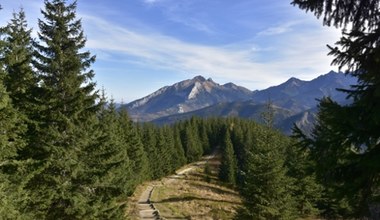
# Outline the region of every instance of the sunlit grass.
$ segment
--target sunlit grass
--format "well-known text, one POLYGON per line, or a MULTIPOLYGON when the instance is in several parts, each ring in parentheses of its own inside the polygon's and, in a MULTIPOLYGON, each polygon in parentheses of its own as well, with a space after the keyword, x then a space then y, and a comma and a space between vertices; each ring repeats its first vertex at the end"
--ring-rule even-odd
POLYGON ((160 212, 161 216, 165 218, 200 219, 231 219, 236 215, 236 210, 240 208, 242 204, 239 194, 234 190, 222 185, 217 179, 218 159, 215 159, 209 162, 209 170, 205 172, 205 164, 192 165, 195 168, 188 172, 180 178, 176 178, 174 181, 170 181, 165 184, 165 180, 163 180, 163 186, 156 186, 152 196, 152 201, 160 212))

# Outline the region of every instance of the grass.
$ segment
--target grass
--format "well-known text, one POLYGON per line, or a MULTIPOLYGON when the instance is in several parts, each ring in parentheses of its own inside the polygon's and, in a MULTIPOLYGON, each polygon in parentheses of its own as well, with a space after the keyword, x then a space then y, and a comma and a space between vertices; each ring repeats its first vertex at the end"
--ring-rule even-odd
POLYGON ((234 190, 220 184, 217 177, 219 162, 219 158, 215 158, 205 163, 198 163, 190 165, 193 169, 180 177, 163 179, 163 185, 156 186, 152 196, 152 201, 161 213, 161 216, 167 219, 231 219, 235 216, 236 212, 242 205, 241 199, 238 193, 234 190))

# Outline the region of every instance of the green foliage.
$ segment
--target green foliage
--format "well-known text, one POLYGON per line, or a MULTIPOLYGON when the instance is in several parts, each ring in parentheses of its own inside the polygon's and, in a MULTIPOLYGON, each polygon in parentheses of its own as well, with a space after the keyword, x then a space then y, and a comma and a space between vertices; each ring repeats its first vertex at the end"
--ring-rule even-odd
POLYGON ((286 166, 288 169, 288 175, 292 178, 293 182, 293 194, 297 205, 297 209, 301 217, 313 217, 318 216, 323 208, 324 204, 323 198, 324 188, 319 182, 317 178, 315 160, 312 158, 310 149, 302 147, 304 145, 293 143, 293 141, 291 145, 290 143, 286 151, 287 158, 285 162, 286 166))
MULTIPOLYGON (((28 214, 23 212, 23 208, 25 207, 25 202, 29 197, 22 187, 24 182, 22 180, 28 178, 28 174, 24 172, 27 165, 27 161, 17 160, 18 152, 24 148, 26 143, 22 138, 25 132, 26 127, 20 115, 13 106, 9 94, 6 90, 3 79, 4 80, 8 73, 4 71, 6 63, 5 63, 3 58, 5 54, 7 42, 0 38, 0 57, 3 57, 0 61, 0 217, 7 219, 31 219, 28 214)), ((4 29, 1 28, 0 36, 4 34, 4 29)))
POLYGON ((203 155, 203 151, 200 138, 199 139, 199 134, 197 124, 197 119, 195 118, 190 119, 190 120, 183 124, 181 135, 182 145, 184 149, 187 160, 189 163, 201 159, 199 158, 203 155))
MULTIPOLYGON (((64 0, 45 0, 44 19, 39 21, 39 41, 31 44, 30 31, 27 27, 24 11, 17 13, 5 29, 1 29, 0 56, 0 217, 7 219, 123 219, 126 199, 134 190, 136 185, 146 180, 157 179, 172 173, 187 162, 197 161, 204 154, 221 148, 222 160, 220 167, 220 178, 241 190, 249 218, 260 219, 288 219, 317 215, 321 208, 325 212, 353 213, 354 208, 360 208, 364 202, 375 198, 372 193, 376 190, 379 164, 375 161, 378 139, 372 139, 377 131, 361 128, 353 133, 357 139, 349 139, 345 147, 364 143, 367 148, 349 148, 337 148, 350 129, 359 120, 345 121, 353 111, 327 100, 321 103, 319 124, 313 134, 316 139, 309 139, 302 135, 302 148, 295 147, 289 139, 270 129, 273 117, 273 109, 268 104, 268 112, 263 114, 267 127, 260 126, 253 122, 232 118, 214 118, 203 120, 195 117, 171 126, 157 127, 151 124, 137 124, 132 122, 125 109, 117 109, 113 100, 107 101, 104 93, 99 102, 93 79, 94 73, 90 68, 95 59, 88 51, 84 51, 86 41, 81 25, 81 20, 76 19, 76 2, 69 4, 64 0), (370 133, 363 139, 356 134, 365 131, 370 133), (343 179, 356 177, 350 186, 343 179), (336 112, 342 113, 340 118, 328 117, 336 112), (367 191, 360 187, 367 183, 367 191), (353 201, 362 201, 356 206, 353 201), (368 180, 368 175, 374 175, 372 179, 368 180)), ((361 114, 359 107, 364 106, 366 102, 357 102, 355 114, 361 114)), ((206 179, 210 171, 206 164, 206 179)), ((370 129, 377 128, 374 123, 370 129)))
POLYGON ((379 41, 380 37, 379 12, 380 0, 362 1, 328 0, 294 0, 293 4, 298 6, 302 9, 313 12, 317 17, 324 16, 323 24, 344 27, 341 39, 336 43, 338 47, 329 46, 330 50, 329 54, 335 56, 332 63, 348 69, 346 73, 358 77, 358 83, 349 90, 342 90, 352 102, 347 105, 341 105, 328 98, 321 100, 319 107, 319 119, 311 137, 300 136, 302 142, 310 147, 317 162, 317 176, 325 186, 329 205, 326 209, 326 215, 334 216, 339 215, 345 217, 370 217, 370 206, 379 204, 380 200, 380 177, 380 164, 378 159, 380 155, 380 101, 380 77, 378 73, 380 66, 380 58, 379 41))
POLYGON ((181 139, 179 126, 175 125, 173 128, 174 146, 174 154, 177 156, 171 159, 174 159, 174 167, 180 167, 184 165, 187 161, 181 139))
POLYGON ((106 219, 116 218, 117 219, 123 217, 123 208, 126 206, 121 201, 134 191, 135 183, 131 181, 133 177, 131 161, 128 156, 128 150, 124 141, 125 137, 125 132, 119 124, 119 117, 112 99, 108 106, 104 105, 99 115, 99 124, 102 134, 97 136, 100 138, 93 145, 89 145, 89 149, 85 151, 92 151, 91 155, 86 158, 88 173, 97 179, 92 184, 90 188, 94 190, 91 200, 95 207, 99 209, 99 212, 94 214, 97 218, 106 219))
POLYGON ((157 174, 161 171, 158 170, 160 166, 157 164, 161 161, 159 157, 157 148, 156 147, 157 139, 156 135, 155 128, 153 125, 149 124, 144 124, 141 129, 140 134, 142 140, 144 140, 144 149, 147 155, 148 159, 148 170, 149 170, 148 174, 149 178, 147 179, 155 179, 161 177, 157 174))
POLYGON ((36 119, 38 126, 29 147, 34 149, 29 151, 31 158, 37 161, 33 168, 34 175, 25 187, 33 198, 29 202, 27 211, 33 212, 36 218, 67 218, 76 219, 91 215, 99 211, 90 203, 93 192, 92 186, 97 179, 85 161, 92 157, 91 152, 85 152, 93 143, 96 134, 95 119, 98 108, 95 103, 97 95, 94 91, 95 84, 91 81, 94 72, 88 69, 95 58, 91 56, 89 52, 79 52, 84 48, 86 40, 83 33, 80 20, 76 20, 76 3, 68 4, 62 0, 55 0, 51 2, 45 0, 45 8, 42 12, 45 20, 39 20, 39 36, 40 42, 33 44, 36 49, 34 65, 40 78, 40 91, 35 99, 39 100, 36 119))
POLYGON ((126 150, 128 158, 130 158, 131 162, 131 166, 130 168, 132 173, 129 182, 133 182, 134 187, 139 184, 149 176, 148 171, 149 165, 148 158, 144 149, 143 144, 135 126, 134 126, 125 109, 120 109, 118 117, 118 122, 121 128, 122 132, 121 136, 123 140, 122 141, 124 145, 124 150, 126 150))
POLYGON ((6 26, 5 31, 6 36, 4 40, 5 42, 4 54, 2 58, 6 74, 4 81, 4 83, 10 95, 14 107, 25 114, 29 113, 31 109, 31 101, 33 98, 33 93, 37 84, 37 78, 32 69, 31 62, 32 64, 32 56, 33 52, 31 34, 31 29, 27 29, 27 23, 24 11, 22 9, 17 13, 13 13, 13 18, 10 23, 6 26))
POLYGON ((244 186, 242 190, 242 194, 245 198, 249 212, 253 219, 293 219, 295 214, 295 203, 291 193, 291 180, 287 174, 286 166, 284 166, 286 142, 277 134, 270 130, 263 128, 259 128, 253 133, 249 133, 253 138, 251 143, 248 143, 248 148, 246 154, 246 168, 244 169, 245 175, 244 182, 244 186))
POLYGON ((0 82, 0 216, 9 219, 19 219, 28 217, 22 211, 23 202, 27 199, 27 196, 20 185, 20 181, 24 173, 20 171, 25 167, 25 163, 18 163, 16 159, 17 157, 17 151, 23 148, 25 143, 23 141, 20 137, 25 129, 25 128, 18 116, 16 111, 12 108, 9 97, 4 88, 1 79, 0 82))
POLYGON ((226 129, 224 137, 224 142, 222 148, 222 156, 219 174, 219 178, 223 181, 232 185, 236 185, 236 181, 237 165, 236 158, 231 140, 229 129, 226 129))

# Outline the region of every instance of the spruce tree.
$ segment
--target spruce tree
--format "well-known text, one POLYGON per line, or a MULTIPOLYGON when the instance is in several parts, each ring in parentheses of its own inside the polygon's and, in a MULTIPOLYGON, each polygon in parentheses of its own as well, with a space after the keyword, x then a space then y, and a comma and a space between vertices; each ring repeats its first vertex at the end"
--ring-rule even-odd
POLYGON ((194 117, 187 121, 183 124, 183 127, 181 133, 181 138, 187 160, 189 163, 198 160, 203 155, 203 151, 201 142, 199 136, 199 132, 198 130, 197 119, 194 117))
POLYGON ((148 158, 146 153, 142 142, 137 130, 132 121, 129 117, 127 111, 124 109, 119 109, 119 118, 118 122, 122 130, 122 134, 123 142, 127 151, 127 154, 131 161, 131 168, 133 179, 130 180, 135 186, 145 180, 146 180, 149 175, 148 171, 149 165, 148 158))
POLYGON ((24 125, 18 114, 12 106, 11 101, 6 91, 2 81, 3 75, 1 67, 0 72, 0 217, 7 219, 16 219, 27 218, 27 215, 23 213, 24 202, 27 200, 27 196, 22 187, 22 178, 26 178, 25 173, 21 172, 25 167, 26 164, 21 161, 17 160, 17 152, 24 147, 25 143, 22 139, 22 135, 25 129, 24 125))
POLYGON ((231 140, 229 129, 226 129, 226 131, 224 137, 224 141, 222 149, 222 156, 220 168, 219 173, 219 178, 223 181, 232 185, 236 185, 236 181, 237 165, 236 158, 231 140))
MULTIPOLYGON (((37 84, 38 80, 36 74, 32 68, 33 49, 31 35, 31 29, 28 29, 25 14, 22 7, 18 13, 13 13, 13 17, 6 27, 4 29, 5 38, 4 39, 4 49, 2 59, 5 71, 4 82, 14 107, 19 112, 19 117, 23 120, 27 127, 26 133, 22 136, 27 145, 28 144, 32 143, 36 130, 36 125, 35 116, 39 114, 36 112, 37 106, 35 101, 36 93, 39 89, 37 84)), ((34 151, 32 148, 26 147, 19 152, 19 160, 27 160, 34 151)))
POLYGON ((172 158, 176 161, 174 161, 175 168, 178 168, 184 165, 185 165, 186 161, 185 153, 183 147, 181 140, 179 125, 174 125, 172 129, 173 130, 174 142, 174 152, 175 156, 172 158))
POLYGON ((45 20, 39 20, 39 42, 34 44, 36 50, 34 64, 40 79, 40 88, 42 92, 38 94, 39 106, 37 119, 38 123, 38 128, 34 137, 32 146, 33 150, 32 158, 38 161, 34 168, 36 175, 27 183, 27 188, 34 198, 29 201, 28 210, 34 212, 36 218, 57 219, 55 218, 79 219, 92 215, 99 210, 91 206, 91 199, 95 194, 94 183, 98 178, 87 172, 89 168, 81 161, 86 161, 86 157, 91 157, 92 151, 87 151, 97 138, 94 130, 96 112, 100 109, 96 104, 97 94, 94 90, 96 84, 90 80, 95 76, 93 71, 89 69, 95 58, 88 52, 83 50, 86 40, 83 33, 80 20, 76 19, 76 2, 69 4, 64 0, 45 1, 45 9, 41 11, 45 20))
POLYGON ((157 176, 162 177, 169 174, 173 171, 174 171, 173 163, 173 159, 174 154, 173 150, 174 146, 174 141, 167 126, 164 127, 159 129, 157 129, 157 139, 156 148, 158 152, 159 160, 159 172, 157 176))
POLYGON ((134 190, 134 183, 133 178, 136 178, 132 171, 132 165, 131 160, 128 156, 128 151, 126 143, 125 144, 124 132, 119 122, 119 116, 114 103, 112 99, 108 105, 105 101, 99 114, 100 126, 102 133, 99 137, 99 141, 100 145, 88 150, 93 150, 91 157, 87 158, 87 164, 94 176, 98 176, 98 178, 92 187, 94 190, 94 196, 92 203, 97 206, 99 212, 95 214, 96 218, 103 219, 122 219, 125 205, 124 201, 134 190))
POLYGON ((284 166, 284 162, 285 158, 284 153, 284 146, 283 144, 274 133, 266 128, 259 128, 249 135, 253 135, 253 142, 249 143, 249 147, 247 150, 247 162, 245 170, 244 185, 242 192, 246 202, 246 206, 252 219, 294 219, 295 204, 291 194, 291 181, 286 174, 286 170, 284 166))
MULTIPOLYGON (((320 104, 320 119, 309 142, 314 149, 318 144, 318 150, 324 153, 324 158, 335 161, 334 166, 323 171, 330 174, 330 186, 333 182, 341 196, 334 199, 339 201, 348 200, 350 204, 344 212, 355 217, 365 217, 379 218, 378 213, 370 214, 371 206, 377 207, 380 202, 380 164, 378 159, 380 155, 380 101, 380 76, 379 72, 380 66, 380 58, 379 47, 380 35, 379 0, 361 1, 331 0, 294 0, 292 4, 299 6, 302 10, 310 11, 318 17, 323 17, 324 25, 332 25, 343 28, 342 36, 337 43, 337 47, 330 46, 330 55, 335 56, 332 63, 346 69, 346 73, 358 78, 358 83, 347 90, 340 90, 347 94, 347 98, 351 99, 351 103, 347 105, 341 105, 328 99, 322 100, 320 104), (330 139, 323 140, 326 136, 330 139), (354 181, 350 180, 354 175, 354 181), (324 146, 319 144, 325 142, 324 146)), ((322 160, 318 165, 322 168, 327 168, 322 160)))
POLYGON ((202 147, 202 151, 206 153, 211 153, 211 149, 212 147, 210 145, 208 136, 207 131, 206 122, 207 121, 203 120, 201 122, 200 120, 198 127, 200 142, 202 147))
POLYGON ((156 146, 157 142, 157 137, 155 129, 153 125, 151 124, 144 124, 142 127, 141 138, 144 143, 144 149, 147 155, 149 164, 148 173, 149 179, 154 179, 158 178, 159 168, 159 164, 160 160, 156 146))
POLYGON ((27 28, 27 23, 24 10, 20 9, 19 13, 13 13, 13 17, 5 30, 6 34, 5 43, 4 57, 2 58, 5 66, 6 75, 4 81, 6 87, 12 101, 13 106, 25 114, 30 114, 31 108, 31 102, 35 88, 37 87, 37 79, 36 75, 32 69, 32 59, 33 51, 31 35, 32 30, 27 28))
POLYGON ((29 173, 25 171, 28 165, 28 161, 19 160, 18 156, 18 152, 24 148, 26 143, 23 138, 26 127, 20 113, 13 107, 11 98, 6 90, 4 83, 4 79, 7 77, 5 60, 7 44, 7 41, 2 39, 6 32, 6 28, 0 28, 0 111, 0 216, 5 219, 29 219, 32 217, 24 212, 25 202, 29 199, 27 194, 23 189, 25 181, 29 178, 29 173))
POLYGON ((310 148, 305 148, 303 144, 293 142, 293 139, 291 143, 287 145, 286 154, 286 159, 285 164, 288 169, 288 174, 293 180, 293 193, 299 215, 304 218, 311 217, 315 217, 321 214, 321 210, 326 204, 326 198, 323 193, 324 188, 317 178, 316 167, 316 161, 313 157, 310 148))
POLYGON ((244 141, 245 137, 243 133, 243 124, 241 120, 236 120, 233 122, 235 125, 231 133, 231 138, 232 144, 234 148, 234 151, 236 155, 238 167, 240 169, 244 166, 243 163, 245 154, 244 153, 245 148, 244 147, 244 141))

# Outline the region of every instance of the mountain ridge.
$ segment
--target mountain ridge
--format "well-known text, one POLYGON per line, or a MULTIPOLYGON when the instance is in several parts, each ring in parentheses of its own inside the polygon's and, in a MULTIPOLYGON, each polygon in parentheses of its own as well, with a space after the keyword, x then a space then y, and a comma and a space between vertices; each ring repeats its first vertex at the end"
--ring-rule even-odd
POLYGON ((297 123, 302 127, 310 129, 308 123, 314 122, 313 115, 316 112, 317 100, 325 96, 329 96, 341 103, 348 102, 345 94, 336 90, 336 88, 341 88, 346 89, 356 83, 356 79, 334 71, 330 71, 329 73, 321 75, 310 81, 302 80, 292 77, 283 83, 263 90, 258 90, 252 91, 244 87, 232 83, 228 83, 221 85, 215 82, 210 78, 206 80, 203 76, 197 76, 191 79, 181 81, 170 86, 166 86, 147 96, 122 106, 128 110, 131 116, 134 121, 144 122, 149 121, 159 124, 165 124, 184 119, 194 115, 202 117, 228 117, 232 116, 252 119, 260 122, 260 110, 262 113, 264 104, 271 102, 278 114, 275 119, 275 123, 277 127, 286 133, 290 133, 292 124, 297 123))
POLYGON ((125 105, 123 107, 127 108, 133 120, 138 121, 150 121, 160 117, 168 116, 172 114, 190 112, 199 109, 221 102, 229 102, 239 100, 246 100, 250 99, 251 91, 243 87, 238 86, 234 84, 221 85, 215 82, 210 78, 206 80, 203 76, 197 76, 192 79, 184 80, 170 86, 166 86, 149 95, 125 105))

